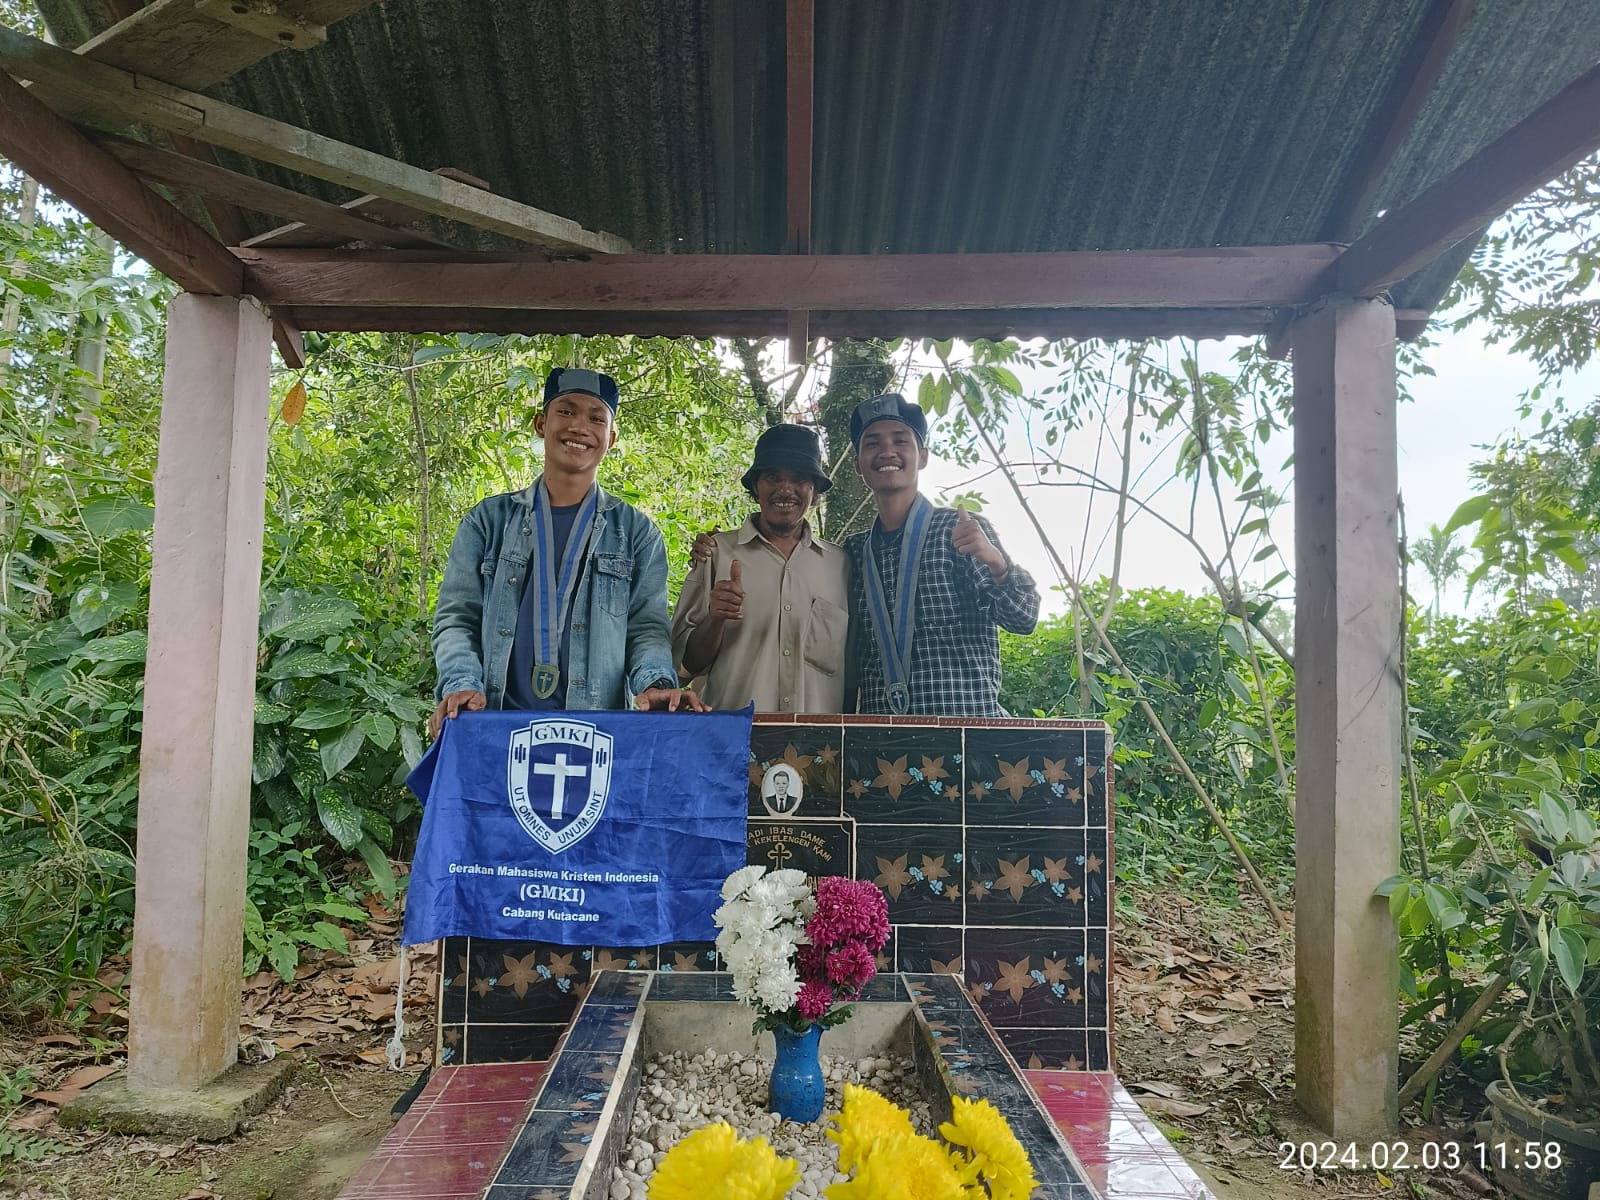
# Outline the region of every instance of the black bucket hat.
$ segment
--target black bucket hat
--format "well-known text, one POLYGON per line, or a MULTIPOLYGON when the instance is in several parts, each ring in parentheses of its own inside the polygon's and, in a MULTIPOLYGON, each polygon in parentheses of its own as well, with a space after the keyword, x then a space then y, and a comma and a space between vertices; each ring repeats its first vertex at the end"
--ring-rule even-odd
POLYGON ((819 437, 811 428, 793 424, 779 424, 769 428, 757 439, 752 466, 741 478, 742 485, 753 494, 755 483, 764 470, 787 469, 810 474, 814 480, 816 493, 820 495, 832 487, 832 482, 825 472, 819 437))
POLYGON ((548 373, 544 386, 543 399, 546 404, 562 395, 577 393, 591 396, 602 401, 615 413, 619 403, 619 391, 617 383, 611 376, 582 368, 554 368, 548 373))
POLYGON ((887 393, 860 403, 852 413, 850 421, 850 433, 853 446, 858 450, 865 428, 880 420, 889 419, 899 421, 911 428, 921 446, 927 446, 927 421, 925 413, 918 405, 908 401, 899 393, 887 393))

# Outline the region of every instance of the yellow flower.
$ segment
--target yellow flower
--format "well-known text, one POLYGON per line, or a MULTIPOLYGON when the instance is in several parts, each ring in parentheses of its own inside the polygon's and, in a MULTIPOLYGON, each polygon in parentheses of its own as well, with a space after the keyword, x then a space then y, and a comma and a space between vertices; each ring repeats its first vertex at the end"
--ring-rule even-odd
POLYGON ((871 1089, 854 1084, 846 1084, 841 1114, 831 1119, 839 1125, 837 1130, 831 1128, 826 1131, 828 1137, 839 1145, 839 1170, 848 1174, 856 1168, 875 1143, 884 1138, 897 1134, 911 1135, 915 1132, 908 1113, 871 1089))
POLYGON ((963 1097, 952 1097, 952 1121, 941 1124, 939 1131, 946 1141, 966 1150, 953 1152, 953 1156, 964 1163, 963 1180, 970 1185, 981 1175, 992 1200, 1027 1200, 1038 1184, 1028 1156, 1002 1116, 988 1100, 968 1100, 963 1097))
POLYGON ((965 1188, 948 1152, 931 1140, 909 1132, 895 1132, 881 1138, 871 1145, 869 1153, 858 1163, 851 1180, 830 1185, 824 1192, 828 1200, 967 1200, 976 1194, 965 1188))
POLYGON ((730 1125, 719 1122, 694 1131, 671 1148, 652 1177, 648 1189, 649 1200, 780 1200, 801 1178, 800 1168, 795 1159, 780 1158, 763 1137, 742 1141, 730 1125))

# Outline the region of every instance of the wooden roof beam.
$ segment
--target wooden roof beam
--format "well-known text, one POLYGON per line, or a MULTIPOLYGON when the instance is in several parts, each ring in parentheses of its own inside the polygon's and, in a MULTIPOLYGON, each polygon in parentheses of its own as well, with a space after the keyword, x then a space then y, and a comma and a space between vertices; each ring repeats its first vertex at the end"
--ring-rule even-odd
MULTIPOLYGON (((810 254, 811 219, 813 180, 815 23, 814 0, 786 0, 787 77, 786 182, 787 251, 792 254, 810 254)), ((809 339, 807 315, 803 310, 791 310, 787 323, 788 362, 797 366, 805 361, 809 339)))
POLYGON ((544 261, 533 255, 441 254, 407 251, 236 250, 270 303, 326 306, 679 311, 1107 308, 1128 307, 1179 308, 1283 307, 1305 302, 1317 294, 1313 288, 1339 253, 1336 247, 1320 245, 1107 252, 1099 251, 969 254, 841 255, 609 255, 585 261, 544 261))
POLYGON ((182 188, 253 211, 300 222, 292 228, 314 227, 344 241, 363 241, 398 247, 450 249, 448 244, 428 236, 402 230, 353 214, 348 208, 320 200, 224 168, 216 164, 145 144, 109 137, 101 145, 142 177, 170 186, 182 188))
POLYGON ((176 86, 200 91, 285 48, 305 50, 323 43, 326 27, 370 5, 374 0, 275 0, 270 5, 247 0, 154 0, 80 46, 76 52, 101 63, 145 74, 176 86))
POLYGON ((245 274, 240 262, 208 234, 144 184, 132 172, 65 121, 9 75, 0 70, 0 153, 69 203, 130 250, 189 291, 217 295, 239 295, 244 288, 245 274))
POLYGON ((1600 66, 1595 66, 1510 130, 1403 206, 1391 210, 1345 251, 1328 274, 1325 290, 1352 296, 1373 296, 1428 264, 1600 146, 1600 66))
MULTIPOLYGON (((822 311, 811 314, 818 337, 921 337, 1001 340, 1007 338, 1134 340, 1149 338, 1215 338, 1258 335, 1269 325, 1273 310, 1260 307, 1219 310, 1141 309, 1105 309, 822 311)), ((616 312, 417 307, 399 308, 310 307, 285 310, 306 330, 436 333, 477 332, 533 334, 624 334, 677 337, 765 337, 782 335, 788 315, 783 310, 728 312, 616 312)), ((1402 338, 1418 334, 1429 315, 1419 310, 1396 311, 1397 330, 1402 338)))
POLYGON ((1477 0, 1432 0, 1390 88, 1381 101, 1357 151, 1324 230, 1324 241, 1349 243, 1360 231, 1367 219, 1385 176, 1415 126, 1416 119, 1429 98, 1463 29, 1475 10, 1477 0))
POLYGON ((0 27, 0 66, 35 85, 33 91, 56 107, 70 108, 74 116, 116 133, 139 121, 313 177, 398 202, 425 213, 496 233, 561 254, 626 252, 629 244, 613 234, 590 231, 570 220, 438 174, 147 77, 91 61, 17 31, 0 27))

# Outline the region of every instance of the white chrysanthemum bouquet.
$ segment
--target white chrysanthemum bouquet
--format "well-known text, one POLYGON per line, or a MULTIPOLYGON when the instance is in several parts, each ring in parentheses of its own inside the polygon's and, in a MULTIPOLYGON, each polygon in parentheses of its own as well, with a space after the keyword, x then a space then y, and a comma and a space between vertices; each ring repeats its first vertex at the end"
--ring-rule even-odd
POLYGON ((731 874, 720 889, 724 902, 713 916, 720 930, 715 945, 731 973, 736 996, 757 1010, 759 1024, 769 1027, 793 1011, 802 985, 797 965, 797 948, 806 941, 806 923, 816 909, 816 900, 803 871, 787 869, 768 872, 763 866, 747 866, 731 874))

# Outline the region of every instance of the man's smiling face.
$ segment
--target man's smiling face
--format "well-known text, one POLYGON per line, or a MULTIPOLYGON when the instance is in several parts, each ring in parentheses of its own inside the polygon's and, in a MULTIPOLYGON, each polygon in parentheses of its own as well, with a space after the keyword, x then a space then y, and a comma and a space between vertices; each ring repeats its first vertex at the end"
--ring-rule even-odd
POLYGON ((815 498, 815 482, 809 475, 783 468, 764 470, 755 482, 754 493, 760 509, 762 532, 784 536, 790 535, 797 529, 809 510, 815 498))
POLYGON ((863 431, 857 454, 858 471, 868 488, 876 494, 889 493, 916 489, 919 471, 928 463, 928 451, 919 442, 913 430, 901 421, 883 418, 872 423, 863 431))
POLYGON ((603 401, 583 393, 570 393, 553 398, 535 419, 535 431, 545 442, 545 468, 572 473, 593 472, 616 439, 617 433, 611 409, 603 401))

